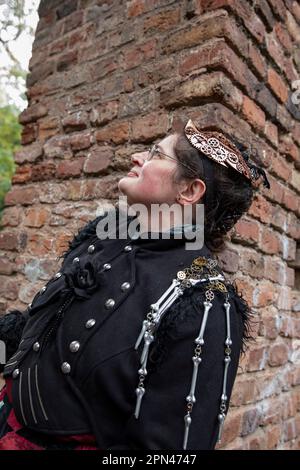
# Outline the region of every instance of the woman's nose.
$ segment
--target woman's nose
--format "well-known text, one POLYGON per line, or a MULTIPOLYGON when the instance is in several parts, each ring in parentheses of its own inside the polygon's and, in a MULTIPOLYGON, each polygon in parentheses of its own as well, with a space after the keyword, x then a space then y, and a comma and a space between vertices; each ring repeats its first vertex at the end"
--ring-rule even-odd
POLYGON ((139 165, 140 166, 142 166, 144 162, 147 157, 147 156, 146 152, 140 152, 132 155, 131 158, 132 162, 139 165))

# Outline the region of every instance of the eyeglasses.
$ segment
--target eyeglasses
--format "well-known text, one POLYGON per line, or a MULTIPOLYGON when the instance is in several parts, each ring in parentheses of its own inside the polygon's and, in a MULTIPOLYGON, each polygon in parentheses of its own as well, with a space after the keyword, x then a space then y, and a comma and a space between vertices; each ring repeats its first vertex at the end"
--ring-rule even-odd
POLYGON ((156 144, 153 145, 153 146, 148 149, 148 155, 146 159, 146 161, 150 161, 156 155, 162 155, 173 160, 182 165, 191 171, 193 171, 193 169, 184 163, 180 161, 179 161, 175 158, 161 152, 156 144))

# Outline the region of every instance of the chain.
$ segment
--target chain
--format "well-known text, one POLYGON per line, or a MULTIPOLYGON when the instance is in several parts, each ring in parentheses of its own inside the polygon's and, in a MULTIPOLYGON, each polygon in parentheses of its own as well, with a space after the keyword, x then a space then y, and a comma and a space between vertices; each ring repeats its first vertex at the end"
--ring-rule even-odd
MULTIPOLYGON (((205 277, 209 280, 209 277, 217 276, 221 273, 217 270, 217 260, 211 258, 199 257, 193 260, 191 265, 183 270, 177 272, 177 277, 181 282, 181 286, 184 288, 189 288, 193 285, 191 284, 190 279, 196 280, 205 277)), ((212 291, 228 292, 225 284, 217 280, 215 281, 211 281, 204 286, 205 290, 209 292, 206 295, 207 300, 210 301, 214 298, 212 291)))

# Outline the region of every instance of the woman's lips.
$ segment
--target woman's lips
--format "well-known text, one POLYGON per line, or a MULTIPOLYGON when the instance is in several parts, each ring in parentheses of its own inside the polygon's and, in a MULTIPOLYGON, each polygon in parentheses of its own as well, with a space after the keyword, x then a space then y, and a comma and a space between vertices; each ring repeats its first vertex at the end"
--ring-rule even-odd
POLYGON ((127 176, 133 176, 138 177, 138 176, 135 172, 129 171, 127 174, 127 176))

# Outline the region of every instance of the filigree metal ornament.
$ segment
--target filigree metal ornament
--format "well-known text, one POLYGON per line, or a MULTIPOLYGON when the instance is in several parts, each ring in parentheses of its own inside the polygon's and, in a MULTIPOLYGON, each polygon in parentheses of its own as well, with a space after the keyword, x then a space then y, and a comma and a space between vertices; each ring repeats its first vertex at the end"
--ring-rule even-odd
POLYGON ((230 167, 237 171, 248 179, 252 186, 257 187, 263 182, 266 187, 271 187, 266 177, 264 170, 260 169, 250 168, 237 147, 222 133, 215 131, 202 131, 197 128, 190 118, 184 129, 185 134, 191 145, 215 162, 226 167, 230 167))

